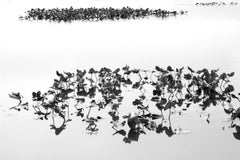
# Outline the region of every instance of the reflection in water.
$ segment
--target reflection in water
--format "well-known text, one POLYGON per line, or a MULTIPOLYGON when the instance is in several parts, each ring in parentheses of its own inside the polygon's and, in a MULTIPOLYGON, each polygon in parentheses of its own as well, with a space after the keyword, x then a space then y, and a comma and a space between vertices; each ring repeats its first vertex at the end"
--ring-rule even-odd
MULTIPOLYGON (((230 78, 234 76, 234 72, 230 73, 218 73, 219 70, 212 70, 204 69, 196 71, 189 67, 187 69, 181 68, 173 69, 170 65, 165 69, 156 66, 154 71, 136 69, 132 69, 128 66, 121 68, 113 70, 104 67, 99 70, 91 68, 88 72, 85 70, 79 70, 75 73, 65 72, 61 73, 56 71, 57 79, 54 79, 54 83, 46 93, 41 93, 41 91, 33 92, 32 95, 34 114, 37 114, 37 119, 44 120, 48 120, 50 116, 52 120, 51 130, 52 128, 57 136, 67 127, 67 123, 71 121, 72 114, 78 117, 87 124, 86 130, 88 134, 97 134, 99 130, 98 126, 98 122, 103 119, 100 115, 93 116, 92 110, 96 109, 99 111, 109 109, 108 114, 111 118, 111 124, 114 131, 113 135, 123 135, 123 142, 130 143, 133 141, 138 141, 140 134, 146 134, 145 130, 153 131, 158 134, 165 133, 169 138, 174 135, 187 134, 191 132, 180 128, 173 129, 171 123, 171 114, 176 113, 181 114, 185 111, 193 104, 197 104, 204 110, 209 107, 221 104, 226 114, 231 115, 232 127, 236 127, 236 132, 233 134, 236 139, 239 139, 239 126, 232 122, 240 117, 240 108, 235 108, 231 103, 234 99, 239 101, 238 96, 233 93, 234 87, 230 83, 230 78), (130 92, 139 91, 138 97, 132 101, 132 106, 136 109, 134 113, 120 114, 120 107, 124 98, 123 94, 130 92)), ((23 96, 19 93, 13 93, 8 96, 19 101, 18 105, 11 108, 20 111, 22 108, 28 110, 28 102, 22 103, 23 96)), ((211 114, 206 114, 206 121, 210 123, 209 118, 211 114)))
POLYGON ((69 22, 77 20, 88 21, 98 21, 109 20, 130 19, 134 19, 143 18, 147 17, 152 16, 160 18, 164 18, 172 16, 175 16, 179 14, 184 14, 187 12, 183 11, 178 12, 176 11, 168 11, 160 9, 157 9, 153 10, 148 8, 146 9, 136 9, 128 7, 124 7, 120 9, 115 9, 111 7, 109 8, 97 8, 93 7, 89 8, 83 8, 75 9, 72 7, 68 8, 64 8, 60 9, 59 8, 47 9, 44 8, 40 9, 41 8, 32 9, 27 11, 25 16, 20 16, 21 20, 25 19, 26 20, 46 20, 59 22, 63 21, 65 22, 69 22))

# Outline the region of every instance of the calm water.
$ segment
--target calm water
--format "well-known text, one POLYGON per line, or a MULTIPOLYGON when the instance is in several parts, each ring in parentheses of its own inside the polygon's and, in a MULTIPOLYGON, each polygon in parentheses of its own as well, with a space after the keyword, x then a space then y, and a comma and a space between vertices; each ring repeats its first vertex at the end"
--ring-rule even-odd
POLYGON ((237 72, 232 82, 238 92, 240 91, 240 58, 239 54, 240 48, 240 6, 228 7, 197 7, 193 4, 197 1, 183 0, 162 1, 130 0, 114 0, 106 1, 102 0, 90 1, 64 0, 60 1, 26 0, 19 1, 15 0, 2 0, 0 4, 0 16, 1 20, 0 35, 0 111, 0 143, 0 159, 8 160, 13 159, 27 160, 34 159, 92 159, 157 159, 238 159, 240 142, 233 137, 234 129, 223 131, 222 127, 230 125, 225 121, 229 118, 224 114, 221 107, 206 110, 211 114, 209 125, 205 119, 199 117, 199 111, 191 111, 182 116, 173 115, 171 123, 173 128, 179 127, 191 131, 191 134, 168 137, 164 134, 156 134, 148 131, 146 135, 141 135, 138 142, 127 144, 123 143, 121 135, 112 136, 113 132, 108 120, 103 120, 100 124, 101 129, 98 135, 88 136, 83 129, 87 126, 75 119, 60 136, 55 136, 49 125, 50 121, 33 121, 34 115, 29 112, 10 112, 6 109, 17 103, 13 100, 9 99, 7 94, 13 91, 20 91, 29 101, 32 91, 40 90, 46 91, 55 77, 55 70, 74 71, 78 68, 85 69, 92 67, 100 68, 104 66, 112 68, 121 67, 127 64, 133 67, 147 69, 152 69, 157 65, 164 67, 170 65, 174 67, 189 66, 196 69, 201 69, 205 67, 210 69, 220 68, 222 72, 237 72), (132 7, 147 7, 183 10, 189 10, 188 15, 164 20, 152 19, 94 23, 90 22, 74 22, 70 24, 42 22, 22 22, 18 20, 18 16, 31 7, 69 7, 70 5, 81 7, 96 6, 100 7, 107 6, 119 7, 128 5, 132 7))

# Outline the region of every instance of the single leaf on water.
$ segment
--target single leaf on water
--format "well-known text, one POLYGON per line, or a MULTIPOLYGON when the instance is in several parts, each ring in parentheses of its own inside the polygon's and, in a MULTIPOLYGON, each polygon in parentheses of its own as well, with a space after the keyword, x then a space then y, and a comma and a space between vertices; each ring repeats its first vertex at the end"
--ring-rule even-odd
POLYGON ((160 98, 158 97, 153 97, 152 96, 151 101, 156 102, 158 102, 160 98))
POLYGON ((230 76, 228 77, 233 77, 235 73, 233 72, 230 73, 226 75, 230 76))
POLYGON ((165 105, 164 110, 170 109, 170 108, 174 107, 175 104, 171 101, 170 101, 165 105))
POLYGON ((224 91, 225 93, 229 93, 234 91, 234 87, 232 85, 228 85, 225 89, 224 91))
POLYGON ((170 65, 169 67, 168 65, 167 70, 171 72, 174 71, 170 65))
POLYGON ((117 132, 117 133, 123 136, 126 136, 126 131, 122 129, 118 131, 117 132))
POLYGON ((190 74, 184 74, 184 78, 187 80, 191 80, 192 79, 192 75, 190 74))
POLYGON ((138 141, 140 133, 135 130, 131 129, 130 129, 128 133, 128 138, 132 141, 138 141))
POLYGON ((195 71, 191 68, 189 66, 187 67, 190 72, 194 73, 195 71))

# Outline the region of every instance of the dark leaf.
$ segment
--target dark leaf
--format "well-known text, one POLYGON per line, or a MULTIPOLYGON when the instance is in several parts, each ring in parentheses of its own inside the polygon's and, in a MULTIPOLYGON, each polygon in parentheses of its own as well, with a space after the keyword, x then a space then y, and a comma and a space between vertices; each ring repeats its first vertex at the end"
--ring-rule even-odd
POLYGON ((117 132, 113 134, 115 135, 116 134, 121 134, 119 135, 125 136, 126 135, 126 131, 122 129, 118 131, 115 131, 117 132))
POLYGON ((140 124, 140 118, 138 116, 134 116, 134 117, 129 118, 127 122, 127 123, 131 130, 132 128, 133 130, 136 129, 137 125, 140 124))
POLYGON ((184 105, 183 104, 184 99, 178 99, 177 105, 180 106, 184 105))
POLYGON ((161 98, 160 103, 161 104, 163 105, 167 103, 167 99, 165 98, 161 98))
POLYGON ((157 126, 156 129, 156 133, 160 134, 161 133, 165 130, 164 129, 162 125, 163 124, 161 124, 157 126))
POLYGON ((234 110, 233 108, 229 108, 229 109, 224 108, 224 112, 227 114, 231 114, 234 110))
POLYGON ((92 68, 90 68, 88 73, 91 74, 97 73, 97 71, 96 71, 92 68))
POLYGON ((151 101, 156 102, 160 101, 159 100, 159 97, 153 97, 152 96, 151 101))
POLYGON ((219 77, 219 79, 225 80, 227 78, 227 74, 226 73, 222 73, 219 77))
POLYGON ((129 66, 126 65, 126 66, 121 69, 124 70, 126 70, 124 71, 129 70, 129 66))
POLYGON ((141 95, 138 97, 142 100, 144 100, 146 97, 147 96, 141 95))
POLYGON ((129 143, 130 145, 131 141, 129 138, 126 137, 125 136, 123 140, 125 143, 129 143))
POLYGON ((157 71, 161 71, 160 67, 156 66, 155 67, 156 72, 157 71))
POLYGON ((228 85, 225 89, 224 91, 225 93, 229 93, 234 91, 234 87, 232 85, 228 85))
POLYGON ((235 94, 231 94, 231 97, 236 99, 239 100, 239 99, 235 94))
POLYGON ((138 100, 140 99, 136 99, 131 103, 135 106, 138 105, 142 105, 142 101, 138 100))
POLYGON ((170 65, 169 67, 168 65, 167 70, 171 72, 174 71, 170 65))
POLYGON ((234 121, 236 118, 240 118, 240 106, 236 111, 236 112, 231 115, 231 117, 234 121))
POLYGON ((184 78, 187 80, 191 80, 192 79, 192 75, 190 74, 184 74, 184 78))
POLYGON ((230 73, 226 75, 230 76, 228 77, 233 77, 235 73, 233 72, 230 73))
POLYGON ((155 96, 158 95, 156 96, 161 96, 162 92, 160 88, 156 87, 156 90, 153 90, 153 95, 155 96))
POLYGON ((118 73, 120 70, 120 68, 118 68, 114 70, 113 73, 118 73))
POLYGON ((186 103, 186 107, 189 108, 191 104, 192 103, 186 103))
POLYGON ((170 101, 165 105, 164 110, 165 110, 169 109, 175 106, 175 104, 171 101, 170 101))
POLYGON ((165 128, 165 133, 166 133, 168 137, 172 137, 174 134, 174 133, 171 127, 167 128, 165 128))
POLYGON ((193 69, 188 66, 188 70, 193 73, 195 72, 193 69))
POLYGON ((76 98, 76 101, 79 103, 84 103, 85 102, 85 98, 76 98))
POLYGON ((130 129, 128 133, 128 138, 132 141, 138 141, 140 133, 132 129, 130 129))

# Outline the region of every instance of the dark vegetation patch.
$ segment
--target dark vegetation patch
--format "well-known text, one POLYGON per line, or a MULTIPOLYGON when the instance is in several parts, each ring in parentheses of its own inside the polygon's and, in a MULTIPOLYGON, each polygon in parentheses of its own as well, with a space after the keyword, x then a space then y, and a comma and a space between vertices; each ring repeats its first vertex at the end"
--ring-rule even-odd
POLYGON ((47 20, 57 22, 62 22, 60 21, 69 22, 78 20, 83 21, 97 21, 110 20, 131 19, 136 19, 148 17, 166 18, 172 16, 176 16, 180 14, 184 14, 188 12, 184 11, 170 11, 159 9, 150 9, 148 8, 144 9, 142 8, 136 9, 128 7, 124 7, 120 9, 110 7, 108 8, 97 8, 93 7, 89 8, 79 8, 75 9, 72 7, 68 8, 55 8, 51 9, 39 8, 31 9, 25 12, 26 14, 23 16, 18 17, 22 20, 47 20))

